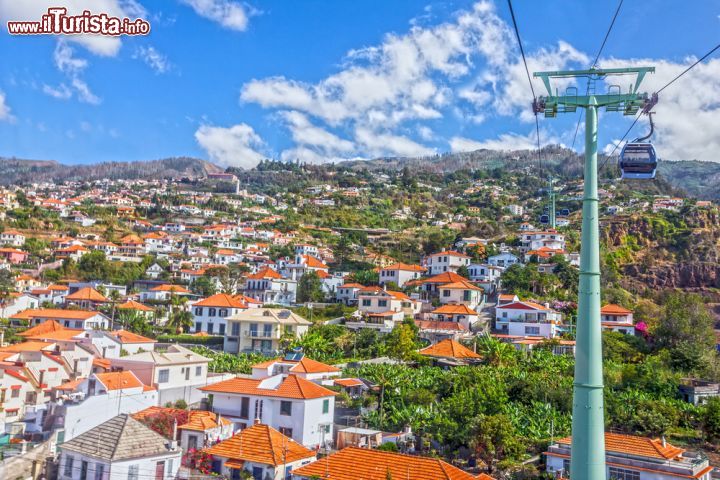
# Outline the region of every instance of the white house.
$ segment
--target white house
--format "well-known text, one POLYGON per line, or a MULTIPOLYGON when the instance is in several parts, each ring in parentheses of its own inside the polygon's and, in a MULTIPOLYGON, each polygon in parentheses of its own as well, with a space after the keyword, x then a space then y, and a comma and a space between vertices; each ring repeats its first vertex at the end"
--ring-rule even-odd
MULTIPOLYGON (((605 433, 605 455, 607 479, 640 480, 675 480, 686 479, 711 480, 713 468, 705 456, 670 444, 663 439, 657 439, 612 433, 605 433)), ((545 453, 547 471, 557 478, 568 476, 572 467, 570 459, 571 451, 571 438, 567 437, 551 444, 545 453)))
POLYGON ((360 291, 364 286, 358 283, 348 282, 350 283, 345 283, 338 287, 337 292, 336 290, 335 298, 337 301, 349 306, 352 305, 357 305, 358 301, 358 295, 360 291))
POLYGON ((20 247, 24 245, 26 239, 25 235, 14 229, 9 229, 11 230, 6 230, 0 233, 0 244, 8 245, 15 247, 20 247))
POLYGON ((508 252, 504 252, 488 257, 487 263, 492 266, 501 267, 506 268, 514 264, 519 263, 520 259, 515 255, 508 252))
POLYGON ((470 330, 473 325, 478 321, 479 317, 478 313, 466 305, 462 304, 455 305, 451 304, 446 304, 437 308, 431 312, 432 317, 435 322, 453 322, 462 325, 465 330, 470 330))
MULTIPOLYGON (((6 300, 0 301, 0 317, 5 318, 11 317, 22 311, 29 309, 38 309, 41 300, 36 296, 27 294, 21 294, 11 293, 9 297, 6 300)), ((51 299, 51 294, 48 289, 48 295, 51 299)))
POLYGON ((18 313, 10 317, 11 320, 27 320, 30 326, 34 326, 49 320, 55 320, 63 327, 89 330, 94 329, 107 329, 110 325, 110 319, 102 313, 96 311, 78 310, 50 309, 42 309, 28 309, 18 313))
POLYGON ((59 454, 58 478, 62 480, 111 479, 139 479, 152 477, 156 480, 175 479, 180 467, 182 451, 177 445, 126 414, 120 414, 77 437, 58 446, 59 454))
POLYGON ((279 359, 270 360, 252 366, 252 378, 259 379, 267 378, 279 374, 291 374, 296 375, 306 380, 322 383, 322 381, 341 376, 341 371, 339 368, 313 360, 298 352, 292 352, 279 359))
POLYGON ((466 305, 472 310, 476 310, 481 307, 484 302, 484 293, 482 288, 478 287, 467 281, 459 281, 440 286, 440 295, 439 299, 441 304, 466 305))
POLYGON ((110 359, 112 368, 132 371, 143 383, 157 388, 160 405, 182 399, 189 404, 199 401, 203 396, 197 388, 209 384, 208 373, 208 367, 209 359, 182 346, 173 344, 168 347, 165 352, 149 351, 110 359))
POLYGON ((226 318, 227 328, 225 333, 224 350, 230 353, 238 353, 261 352, 270 355, 280 350, 280 342, 284 337, 299 338, 307 332, 311 322, 289 310, 283 309, 259 308, 251 308, 226 318))
POLYGON ((424 261, 424 265, 427 269, 429 275, 435 275, 449 271, 457 273, 458 269, 462 266, 468 266, 470 263, 470 257, 461 253, 454 251, 443 251, 425 257, 424 261))
POLYGON ((562 316, 559 312, 552 310, 549 306, 527 301, 516 301, 509 303, 496 306, 495 328, 499 333, 515 336, 540 336, 546 338, 553 338, 559 335, 563 331, 562 316))
POLYGON ((219 293, 193 303, 191 307, 194 323, 194 332, 204 332, 211 334, 225 335, 226 329, 226 318, 235 315, 248 308, 247 304, 238 296, 234 296, 223 293, 219 293))
POLYGON ((381 268, 379 274, 379 281, 381 285, 384 285, 391 282, 402 288, 409 281, 418 279, 427 269, 419 265, 396 263, 385 267, 381 268))
POLYGON ((265 424, 257 423, 252 426, 242 430, 232 437, 216 444, 206 450, 213 458, 213 471, 231 478, 240 478, 240 470, 251 474, 253 478, 265 480, 285 480, 290 478, 293 470, 316 460, 316 453, 273 428, 265 424))
POLYGON ((406 317, 413 317, 420 312, 422 306, 420 302, 409 297, 402 292, 385 290, 379 287, 367 287, 360 291, 358 296, 359 306, 359 312, 364 320, 357 322, 346 322, 346 326, 351 329, 362 328, 374 328, 384 332, 390 331, 406 317))
POLYGON ((269 267, 266 267, 253 274, 247 276, 245 286, 243 292, 247 296, 264 303, 284 305, 290 305, 296 302, 297 281, 289 278, 284 278, 281 274, 269 267))
POLYGON ((553 230, 548 230, 546 231, 533 231, 523 232, 520 237, 520 243, 519 250, 524 253, 533 250, 538 250, 544 247, 548 249, 557 250, 565 250, 565 235, 553 230))
POLYGON ((334 392, 312 382, 292 374, 288 375, 281 374, 262 379, 238 377, 201 388, 205 393, 212 394, 212 405, 213 411, 227 417, 243 430, 258 420, 309 448, 315 448, 332 444, 333 436, 334 406, 334 392))
POLYGON ((633 312, 625 308, 615 304, 607 304, 601 308, 601 325, 602 329, 627 334, 634 334, 635 332, 633 317, 633 312))
POLYGON ((120 413, 133 413, 158 404, 158 393, 156 389, 142 383, 134 373, 128 371, 91 374, 88 378, 79 377, 54 388, 54 400, 48 406, 47 419, 50 419, 51 428, 58 430, 58 438, 68 441, 109 420, 120 413))

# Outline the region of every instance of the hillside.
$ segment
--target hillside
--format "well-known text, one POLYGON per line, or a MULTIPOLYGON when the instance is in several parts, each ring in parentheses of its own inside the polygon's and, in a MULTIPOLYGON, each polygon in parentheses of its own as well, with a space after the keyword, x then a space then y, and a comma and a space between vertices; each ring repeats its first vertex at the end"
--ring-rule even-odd
POLYGON ((156 160, 128 162, 107 162, 85 165, 68 165, 53 161, 28 160, 12 158, 0 158, 0 170, 3 174, 0 178, 0 185, 19 185, 42 182, 85 181, 103 179, 144 179, 148 180, 166 178, 199 177, 210 173, 224 171, 220 167, 200 159, 188 157, 174 157, 156 160))

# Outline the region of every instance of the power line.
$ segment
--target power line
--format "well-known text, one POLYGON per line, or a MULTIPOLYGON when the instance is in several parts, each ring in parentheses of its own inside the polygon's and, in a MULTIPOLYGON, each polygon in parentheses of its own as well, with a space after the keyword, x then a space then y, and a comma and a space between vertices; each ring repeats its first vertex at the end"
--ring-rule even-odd
MULTIPOLYGON (((529 71, 523 46, 513 7, 512 4, 512 0, 508 0, 508 4, 515 33, 518 44, 521 54, 529 85, 533 98, 533 102, 537 99, 529 71)), ((538 167, 539 171, 542 171, 542 161, 540 145, 539 120, 538 119, 537 112, 535 112, 535 119, 537 143, 538 167)))
MULTIPOLYGON (((593 62, 590 67, 591 69, 597 66, 598 61, 606 44, 608 39, 619 13, 622 6, 624 0, 620 0, 618 5, 612 18, 611 22, 603 40, 593 62)), ((576 142, 578 132, 580 123, 584 114, 584 110, 581 109, 579 114, 573 139, 571 149, 573 149, 576 142)), ((586 91, 587 96, 589 92, 590 83, 591 79, 588 77, 586 91)))
POLYGON ((708 57, 717 50, 720 49, 720 43, 712 49, 702 57, 695 62, 681 73, 674 78, 664 86, 655 93, 659 93, 658 94, 668 87, 677 80, 689 71, 708 57))

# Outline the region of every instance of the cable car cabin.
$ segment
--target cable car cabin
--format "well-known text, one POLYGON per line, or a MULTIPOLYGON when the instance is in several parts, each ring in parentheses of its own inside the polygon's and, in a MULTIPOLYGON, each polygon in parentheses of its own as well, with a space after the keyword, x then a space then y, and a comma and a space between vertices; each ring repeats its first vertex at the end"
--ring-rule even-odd
POLYGON ((657 162, 656 153, 653 144, 646 142, 627 142, 623 148, 620 155, 619 165, 622 173, 621 179, 654 179, 656 174, 657 162))
POLYGON ((549 222, 549 215, 544 214, 542 215, 541 215, 539 220, 541 224, 548 224, 549 222))
POLYGON ((562 216, 566 217, 570 215, 570 210, 568 209, 562 209, 560 212, 560 216, 562 216))

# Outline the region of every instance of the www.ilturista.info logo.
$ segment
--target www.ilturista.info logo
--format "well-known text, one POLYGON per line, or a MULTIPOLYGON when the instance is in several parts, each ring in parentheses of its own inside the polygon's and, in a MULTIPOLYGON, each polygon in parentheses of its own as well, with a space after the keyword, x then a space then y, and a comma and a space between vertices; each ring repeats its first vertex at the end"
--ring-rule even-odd
POLYGON ((7 21, 8 33, 15 35, 93 34, 114 36, 125 35, 147 35, 150 31, 150 22, 140 18, 134 19, 113 17, 104 13, 94 14, 87 10, 79 15, 68 15, 65 7, 55 7, 47 9, 47 14, 42 16, 40 21, 7 21))

